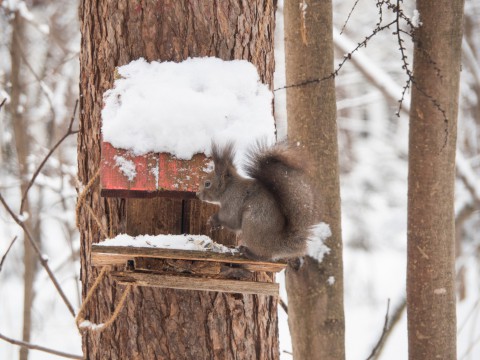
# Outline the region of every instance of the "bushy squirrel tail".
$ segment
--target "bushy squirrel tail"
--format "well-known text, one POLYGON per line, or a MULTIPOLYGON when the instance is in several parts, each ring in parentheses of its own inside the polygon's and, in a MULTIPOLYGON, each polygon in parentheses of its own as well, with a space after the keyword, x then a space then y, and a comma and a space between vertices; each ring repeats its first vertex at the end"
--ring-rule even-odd
POLYGON ((297 149, 290 146, 286 143, 282 143, 272 146, 267 146, 265 143, 259 142, 247 153, 247 162, 245 168, 247 174, 261 183, 271 192, 277 201, 286 219, 286 232, 291 241, 300 242, 305 241, 310 235, 310 228, 315 222, 315 196, 311 181, 308 176, 309 164, 308 158, 297 149))

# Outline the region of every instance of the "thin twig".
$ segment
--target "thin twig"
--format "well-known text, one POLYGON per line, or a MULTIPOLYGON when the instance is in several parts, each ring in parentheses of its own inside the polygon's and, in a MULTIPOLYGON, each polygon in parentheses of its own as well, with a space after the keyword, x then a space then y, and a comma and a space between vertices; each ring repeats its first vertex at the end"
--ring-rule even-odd
POLYGON ((396 6, 388 2, 388 5, 396 15, 395 17, 396 31, 392 34, 397 36, 397 40, 401 56, 401 60, 403 64, 402 68, 405 72, 407 76, 407 80, 404 85, 402 91, 401 99, 398 101, 399 105, 396 115, 400 118, 400 113, 402 109, 403 102, 407 91, 410 87, 410 85, 414 82, 414 78, 412 70, 411 71, 407 59, 408 57, 405 53, 406 50, 403 44, 404 42, 401 36, 402 32, 400 28, 400 19, 404 17, 402 17, 403 13, 400 9, 400 0, 397 0, 396 6))
POLYGON ((391 317, 390 318, 389 325, 387 331, 384 336, 384 337, 373 358, 373 360, 375 360, 379 359, 382 352, 389 337, 393 332, 393 330, 395 327, 400 321, 406 308, 406 299, 402 299, 401 303, 394 309, 391 317))
POLYGON ((466 358, 476 346, 480 344, 480 337, 477 337, 476 339, 471 342, 469 346, 465 352, 459 359, 460 360, 462 360, 466 358))
POLYGON ((343 34, 344 31, 351 16, 357 5, 359 1, 360 0, 356 0, 348 15, 346 20, 340 32, 340 35, 343 34))
POLYGON ((379 32, 384 31, 382 30, 388 29, 395 23, 395 19, 389 23, 380 27, 376 27, 369 35, 365 37, 363 41, 357 44, 355 48, 344 56, 342 60, 334 71, 330 74, 322 78, 313 79, 304 81, 299 83, 288 85, 274 89, 274 92, 281 90, 297 87, 300 87, 308 85, 322 82, 326 80, 335 78, 338 74, 346 62, 351 59, 352 55, 356 52, 362 47, 366 47, 369 40, 379 32))
POLYGON ((83 356, 71 354, 59 351, 41 346, 22 341, 11 338, 8 337, 0 333, 0 339, 4 340, 14 345, 16 345, 30 349, 44 352, 58 356, 61 356, 65 358, 74 359, 84 359, 84 357, 83 356))
POLYGON ((283 299, 279 297, 279 303, 282 308, 287 315, 288 315, 288 306, 283 299))
POLYGON ((387 307, 383 329, 380 337, 376 344, 367 360, 370 360, 374 358, 376 352, 383 342, 386 332, 387 334, 388 328, 389 311, 390 303, 390 299, 388 299, 387 303, 387 307))
POLYGON ((2 108, 5 103, 7 99, 8 98, 4 98, 2 102, 0 104, 0 110, 2 108))
POLYGON ((446 112, 442 107, 440 103, 424 89, 419 86, 407 61, 407 56, 405 53, 404 41, 401 36, 402 33, 410 36, 417 49, 423 52, 428 58, 429 63, 430 63, 435 71, 437 77, 442 78, 441 72, 436 63, 422 47, 418 45, 414 36, 412 36, 415 27, 409 18, 405 15, 401 9, 400 4, 404 0, 396 0, 396 6, 388 1, 386 2, 388 6, 396 15, 395 21, 396 25, 396 30, 393 34, 397 36, 397 40, 399 45, 399 49, 401 54, 401 59, 403 63, 402 68, 405 72, 408 78, 403 89, 402 96, 399 102, 399 108, 396 115, 400 117, 400 112, 402 108, 402 104, 407 91, 412 85, 433 104, 434 107, 442 114, 445 127, 444 130, 445 135, 444 142, 441 151, 444 149, 447 143, 449 134, 448 129, 448 125, 449 121, 446 112), (406 32, 400 28, 400 19, 403 19, 410 26, 411 32, 406 32))
POLYGON ((0 192, 0 201, 3 205, 12 218, 23 230, 27 238, 33 247, 39 258, 41 264, 47 272, 59 294, 62 298, 67 307, 71 314, 75 317, 75 313, 73 307, 69 301, 65 294, 61 288, 59 282, 58 282, 48 264, 47 259, 43 256, 39 247, 35 240, 33 238, 28 229, 25 225, 12 210, 8 205, 3 197, 0 192))
MULTIPOLYGON (((334 71, 329 75, 322 78, 311 79, 299 83, 288 85, 274 89, 274 93, 276 91, 297 87, 300 87, 319 83, 332 78, 335 78, 345 63, 353 57, 351 56, 362 47, 366 47, 369 40, 379 32, 389 28, 395 24, 397 29, 393 33, 397 38, 401 55, 402 67, 407 76, 407 80, 402 89, 401 97, 398 101, 399 105, 396 115, 400 115, 407 90, 414 86, 420 93, 428 98, 436 109, 443 115, 445 127, 445 139, 441 151, 445 147, 448 139, 448 120, 446 112, 442 107, 439 102, 418 85, 415 79, 407 61, 406 49, 403 45, 404 41, 401 34, 409 36, 412 42, 417 45, 417 49, 423 53, 428 57, 429 61, 439 78, 442 78, 441 72, 436 63, 426 51, 417 44, 414 35, 415 27, 411 19, 402 10, 400 4, 404 0, 377 0, 376 5, 379 10, 379 19, 370 35, 366 36, 362 42, 358 43, 354 49, 344 55, 343 59, 334 71), (381 26, 383 19, 383 5, 395 15, 395 19, 386 25, 381 26), (401 19, 410 27, 410 32, 401 29, 400 24, 401 19)), ((357 0, 354 5, 349 15, 350 16, 358 2, 357 0)))
POLYGON ((23 47, 20 40, 18 39, 17 34, 14 34, 13 39, 14 43, 18 50, 19 54, 26 66, 32 74, 35 79, 38 83, 42 92, 45 96, 49 105, 52 116, 52 122, 55 123, 56 117, 55 108, 54 110, 53 102, 50 95, 49 91, 46 90, 47 87, 44 82, 40 77, 35 71, 29 62, 23 50, 23 47))
POLYGON ((72 128, 76 113, 78 105, 78 99, 77 99, 69 125, 67 131, 57 142, 51 149, 37 168, 30 180, 22 196, 20 208, 20 213, 23 213, 24 208, 28 193, 28 192, 33 185, 37 177, 45 164, 50 157, 53 153, 64 140, 69 136, 73 134, 78 133, 78 130, 72 130, 72 128))
POLYGON ((478 298, 471 309, 468 314, 465 318, 461 326, 460 325, 457 331, 457 337, 462 332, 466 325, 469 321, 472 315, 480 304, 480 298, 478 298))
POLYGON ((1 261, 0 262, 0 272, 1 272, 3 265, 4 262, 10 250, 17 239, 17 236, 15 236, 11 242, 5 253, 2 257, 1 261))

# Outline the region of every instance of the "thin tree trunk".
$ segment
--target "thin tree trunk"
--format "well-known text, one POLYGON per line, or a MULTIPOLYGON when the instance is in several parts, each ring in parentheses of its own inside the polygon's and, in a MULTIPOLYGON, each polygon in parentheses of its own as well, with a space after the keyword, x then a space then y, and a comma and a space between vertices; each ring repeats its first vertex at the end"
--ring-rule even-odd
POLYGON ((455 174, 455 157, 459 84, 459 75, 461 68, 461 49, 463 18, 463 0, 444 0, 438 1, 418 0, 417 5, 422 25, 415 31, 414 63, 413 68, 414 82, 410 115, 408 196, 408 245, 407 292, 409 359, 456 359, 455 266, 454 186, 455 174))
MULTIPOLYGON (((292 143, 296 143, 310 152, 315 163, 314 176, 320 189, 321 209, 320 220, 330 225, 332 235, 325 243, 331 251, 320 262, 307 256, 300 268, 288 267, 286 281, 288 296, 290 330, 292 335, 293 353, 295 359, 345 359, 344 334, 343 278, 339 178, 335 91, 334 78, 327 80, 287 89, 288 138, 292 143)), ((285 26, 286 75, 287 85, 299 84, 309 80, 320 79, 332 74, 333 68, 332 1, 303 1, 298 2, 286 1, 284 6, 285 26)))
MULTIPOLYGON (((28 167, 27 158, 29 154, 29 147, 30 141, 28 133, 28 125, 22 108, 24 104, 21 103, 21 95, 25 93, 22 76, 21 66, 22 60, 20 45, 24 38, 24 20, 20 14, 16 12, 13 19, 11 46, 11 77, 12 89, 10 109, 12 115, 12 119, 19 172, 20 186, 20 190, 23 195, 28 182, 28 167)), ((23 260, 24 270, 24 290, 23 313, 22 341, 29 342, 31 333, 31 317, 34 294, 33 284, 35 275, 36 263, 36 259, 34 251, 28 241, 24 241, 24 256, 23 260)), ((27 226, 32 230, 32 218, 30 213, 29 202, 27 200, 22 211, 30 216, 26 221, 27 226)), ((25 360, 28 358, 28 348, 21 346, 19 354, 19 360, 25 360)))
MULTIPOLYGON (((100 153, 100 116, 103 92, 112 86, 116 66, 120 66, 140 57, 149 60, 178 61, 197 56, 215 56, 225 59, 247 59, 256 65, 262 80, 272 86, 274 63, 273 51, 274 7, 273 0, 237 1, 162 1, 158 2, 136 1, 102 1, 84 0, 80 6, 81 29, 82 34, 80 102, 81 110, 78 149, 79 175, 82 182, 86 184, 98 168, 100 153)), ((144 287, 135 289, 128 299, 127 304, 113 326, 99 335, 83 334, 83 346, 85 357, 92 359, 278 359, 277 304, 275 298, 247 295, 168 290, 144 287)), ((205 233, 208 216, 212 213, 212 208, 195 200, 185 201, 169 199, 101 199, 99 189, 95 188, 85 202, 92 207, 112 236, 125 231, 133 235, 141 233, 155 234, 188 232, 205 233)), ((85 210, 80 217, 82 281, 84 295, 98 273, 90 267, 90 245, 102 240, 97 227, 85 210)), ((123 290, 109 280, 103 283, 88 309, 87 317, 96 322, 105 319, 123 290)), ((223 242, 233 241, 222 236, 214 239, 223 242)), ((269 273, 256 275, 273 280, 269 273)))

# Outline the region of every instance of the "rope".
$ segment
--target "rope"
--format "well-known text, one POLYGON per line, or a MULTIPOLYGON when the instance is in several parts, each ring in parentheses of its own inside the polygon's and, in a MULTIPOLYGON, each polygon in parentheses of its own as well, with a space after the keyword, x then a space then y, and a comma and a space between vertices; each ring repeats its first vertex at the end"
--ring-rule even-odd
POLYGON ((115 321, 124 305, 127 297, 131 292, 132 288, 132 285, 127 285, 112 315, 106 322, 98 324, 92 323, 84 318, 84 313, 87 305, 91 299, 94 293, 101 281, 105 276, 106 272, 110 270, 110 266, 104 266, 92 286, 87 293, 86 297, 77 315, 76 319, 76 323, 79 330, 89 330, 93 332, 97 332, 102 331, 108 328, 115 321))
MULTIPOLYGON (((113 313, 106 322, 98 324, 92 323, 84 318, 86 307, 92 298, 94 293, 110 268, 110 266, 104 266, 101 270, 98 276, 89 290, 83 302, 75 320, 77 326, 80 331, 87 330, 94 332, 99 332, 109 328, 111 324, 115 321, 123 307, 128 296, 131 293, 132 285, 127 285, 113 313)), ((80 213, 83 206, 87 209, 90 214, 95 221, 105 239, 109 238, 108 234, 99 218, 90 205, 87 203, 86 198, 88 193, 92 188, 100 174, 100 167, 89 181, 78 197, 76 208, 76 223, 78 228, 80 228, 80 213)))
POLYGON ((101 222, 101 221, 95 213, 92 208, 89 204, 85 203, 85 205, 87 209, 93 218, 96 222, 101 232, 104 237, 104 239, 108 239, 109 237, 101 222))
POLYGON ((83 190, 79 195, 77 200, 76 209, 76 224, 79 229, 80 227, 80 212, 83 205, 85 206, 97 224, 105 239, 109 238, 108 234, 103 225, 101 221, 95 213, 90 205, 86 201, 86 196, 98 178, 100 174, 100 167, 93 177, 89 181, 83 190))

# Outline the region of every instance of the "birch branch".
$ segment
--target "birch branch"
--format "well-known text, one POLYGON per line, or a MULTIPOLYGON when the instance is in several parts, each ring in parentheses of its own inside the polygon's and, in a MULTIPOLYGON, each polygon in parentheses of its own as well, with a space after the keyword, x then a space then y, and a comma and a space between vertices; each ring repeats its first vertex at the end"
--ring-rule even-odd
POLYGON ((11 338, 8 337, 0 333, 0 339, 1 339, 14 345, 16 345, 30 349, 44 352, 58 356, 61 356, 65 358, 74 359, 84 359, 84 357, 82 356, 67 353, 48 348, 41 346, 22 341, 11 338))
POLYGON ((73 307, 69 301, 65 294, 61 288, 59 283, 56 278, 49 266, 46 258, 42 255, 41 250, 26 226, 25 225, 12 210, 8 205, 3 197, 0 192, 0 201, 3 205, 12 218, 23 230, 28 240, 37 254, 39 258, 41 264, 47 272, 54 285, 67 307, 71 314, 75 317, 75 313, 73 307))

